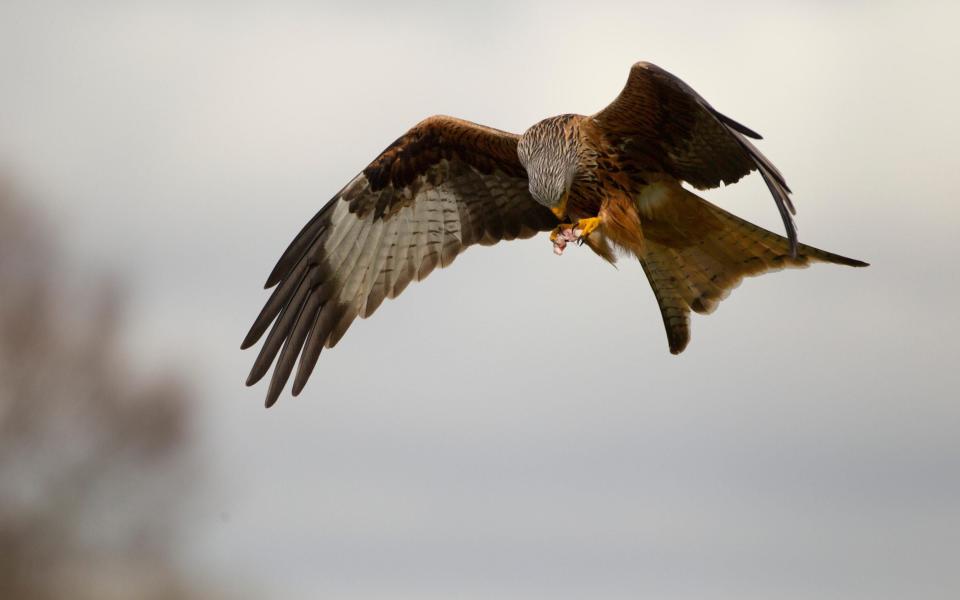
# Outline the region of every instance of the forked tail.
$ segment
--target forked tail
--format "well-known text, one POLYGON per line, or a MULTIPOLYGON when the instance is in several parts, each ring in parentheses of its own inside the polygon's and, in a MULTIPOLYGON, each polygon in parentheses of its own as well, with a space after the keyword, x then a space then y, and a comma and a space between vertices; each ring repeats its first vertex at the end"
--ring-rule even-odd
POLYGON ((665 325, 671 353, 677 354, 683 351, 689 340, 689 311, 708 314, 746 277, 790 267, 806 267, 812 262, 825 262, 863 268, 867 263, 800 244, 796 258, 790 257, 790 244, 788 240, 729 213, 677 185, 660 191, 649 199, 640 199, 638 205, 640 219, 645 240, 643 250, 637 253, 659 304, 665 325))

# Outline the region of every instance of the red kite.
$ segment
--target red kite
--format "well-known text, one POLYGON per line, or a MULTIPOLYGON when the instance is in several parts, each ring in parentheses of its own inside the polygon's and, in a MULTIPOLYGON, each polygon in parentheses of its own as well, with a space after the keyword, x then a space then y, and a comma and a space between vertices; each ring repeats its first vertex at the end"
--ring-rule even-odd
POLYGON ((266 406, 274 404, 300 358, 291 393, 300 394, 323 348, 333 348, 357 316, 369 317, 385 299, 397 297, 413 279, 421 280, 437 267, 446 267, 466 248, 548 232, 558 255, 571 240, 583 243, 607 261, 614 262, 618 251, 639 258, 660 306, 671 353, 680 353, 689 341, 689 312, 710 313, 744 277, 818 261, 859 267, 867 264, 798 243, 792 216, 794 210, 784 178, 747 138, 761 139, 755 132, 718 112, 683 81, 651 63, 634 64, 625 87, 612 104, 593 116, 567 114, 542 120, 520 136, 450 117, 436 116, 423 120, 392 144, 324 206, 297 235, 276 264, 264 287, 276 287, 241 346, 248 349, 273 325, 247 379, 247 386, 261 380, 279 354, 267 395, 266 406), (751 224, 707 202, 681 186, 683 181, 700 190, 733 183, 758 169, 775 200, 786 229, 786 238, 751 224))

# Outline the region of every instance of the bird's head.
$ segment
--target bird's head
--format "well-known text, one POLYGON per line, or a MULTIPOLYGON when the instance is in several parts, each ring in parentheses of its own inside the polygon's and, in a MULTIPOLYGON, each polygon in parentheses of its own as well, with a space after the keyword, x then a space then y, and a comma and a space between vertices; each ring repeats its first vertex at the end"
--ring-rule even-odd
POLYGON ((577 170, 577 137, 570 124, 572 115, 565 115, 544 120, 530 127, 520 138, 518 145, 518 156, 527 173, 530 193, 537 202, 549 208, 561 219, 565 215, 567 198, 577 170))

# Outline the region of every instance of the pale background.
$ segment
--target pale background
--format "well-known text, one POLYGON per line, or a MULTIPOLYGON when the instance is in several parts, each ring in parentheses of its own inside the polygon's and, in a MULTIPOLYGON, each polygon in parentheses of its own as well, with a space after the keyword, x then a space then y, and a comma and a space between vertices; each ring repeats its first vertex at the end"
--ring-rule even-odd
MULTIPOLYGON (((472 598, 853 599, 960 598, 960 440, 958 282, 957 140, 960 135, 957 3, 807 2, 440 3, 6 2, 0 3, 0 163, 34 198, 84 278, 86 269, 118 273, 129 287, 129 354, 146 369, 185 368, 196 386, 203 494, 188 509, 178 558, 188 570, 233 597, 316 598, 472 598), (599 110, 619 92, 635 60, 651 60, 685 79, 720 110, 765 135, 760 147, 781 168, 794 190, 802 241, 873 263, 868 270, 821 266, 748 280, 710 317, 694 317, 692 344, 681 357, 670 356, 658 310, 639 265, 626 261, 615 271, 581 248, 555 258, 545 237, 473 250, 355 326, 335 350, 324 354, 304 395, 263 410, 264 386, 242 387, 254 355, 237 347, 266 296, 260 286, 289 239, 324 202, 393 139, 426 115, 443 113, 518 132, 548 115, 599 110)), ((762 181, 756 175, 706 198, 778 232, 783 229, 762 181)))

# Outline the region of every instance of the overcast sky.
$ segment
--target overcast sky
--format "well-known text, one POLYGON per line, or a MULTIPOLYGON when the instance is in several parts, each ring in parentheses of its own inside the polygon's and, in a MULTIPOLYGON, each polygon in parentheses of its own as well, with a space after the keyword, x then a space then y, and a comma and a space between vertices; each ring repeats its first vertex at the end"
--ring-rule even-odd
MULTIPOLYGON (((195 508, 183 557, 195 572, 225 580, 234 594, 264 589, 279 598, 524 598, 801 599, 957 598, 960 591, 960 402, 957 398, 959 210, 957 204, 960 11, 955 3, 810 2, 360 3, 335 8, 318 2, 6 2, 0 3, 0 166, 35 197, 83 274, 107 270, 130 280, 131 353, 146 370, 178 365, 195 375, 202 398, 202 449, 210 472, 207 500, 195 508), (823 265, 748 280, 710 317, 693 316, 691 345, 681 357, 670 356, 653 295, 638 264, 624 260, 616 271, 582 248, 554 257, 546 237, 473 250, 355 326, 335 350, 325 354, 303 395, 263 410, 264 386, 242 387, 254 355, 237 347, 264 300, 261 284, 288 241, 323 203, 392 140, 426 115, 443 113, 518 132, 550 114, 597 112, 617 94, 636 60, 652 61, 682 77, 720 110, 765 135, 760 147, 784 172, 795 193, 801 241, 873 263, 859 270, 823 265)), ((705 197, 776 232, 783 228, 762 181, 756 176, 705 197)))

